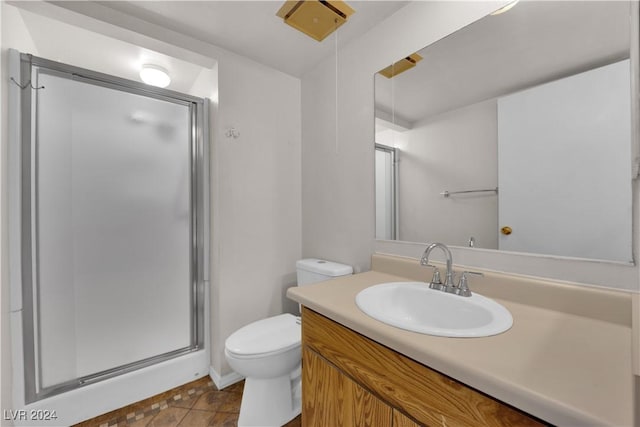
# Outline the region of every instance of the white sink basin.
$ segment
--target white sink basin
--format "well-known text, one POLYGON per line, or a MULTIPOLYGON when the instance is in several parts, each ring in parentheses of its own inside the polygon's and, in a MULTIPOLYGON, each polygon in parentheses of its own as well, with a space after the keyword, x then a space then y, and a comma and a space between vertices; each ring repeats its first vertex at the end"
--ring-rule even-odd
POLYGON ((464 297, 431 289, 423 282, 394 282, 376 285, 363 290, 356 297, 356 304, 364 313, 384 323, 406 330, 432 335, 448 337, 483 337, 499 334, 511 328, 513 321, 511 314, 505 307, 490 299, 474 293, 471 297, 464 297))

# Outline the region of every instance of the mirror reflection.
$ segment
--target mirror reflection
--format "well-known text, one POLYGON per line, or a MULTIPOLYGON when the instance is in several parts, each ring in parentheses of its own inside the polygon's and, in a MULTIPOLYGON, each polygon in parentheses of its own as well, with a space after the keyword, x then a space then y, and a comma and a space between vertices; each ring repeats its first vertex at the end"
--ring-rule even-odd
POLYGON ((376 239, 422 242, 439 241, 451 245, 624 262, 632 262, 632 132, 630 52, 631 2, 556 1, 552 2, 521 2, 504 14, 488 16, 415 53, 422 59, 409 66, 399 61, 391 69, 401 70, 391 77, 375 74, 376 146, 376 239))

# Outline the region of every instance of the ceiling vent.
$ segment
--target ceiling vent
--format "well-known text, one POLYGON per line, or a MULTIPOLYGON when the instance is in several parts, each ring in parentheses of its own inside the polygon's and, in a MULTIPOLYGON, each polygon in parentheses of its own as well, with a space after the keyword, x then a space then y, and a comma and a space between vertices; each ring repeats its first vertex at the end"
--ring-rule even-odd
POLYGON ((414 67, 417 63, 423 59, 419 54, 415 53, 397 62, 382 70, 378 72, 387 78, 391 78, 405 71, 414 67))
POLYGON ((287 0, 276 14, 278 16, 283 18, 284 22, 318 41, 321 41, 347 21, 348 17, 356 12, 344 2, 337 0, 305 0, 301 1, 291 0, 287 0))

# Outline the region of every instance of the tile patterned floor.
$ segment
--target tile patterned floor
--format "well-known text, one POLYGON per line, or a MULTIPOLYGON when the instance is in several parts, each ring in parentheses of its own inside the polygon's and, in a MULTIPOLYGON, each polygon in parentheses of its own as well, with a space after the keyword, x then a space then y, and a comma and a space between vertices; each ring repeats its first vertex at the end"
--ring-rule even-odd
MULTIPOLYGON (((214 426, 219 427, 236 426, 237 422, 244 382, 237 383, 222 390, 218 390, 210 379, 205 377, 144 400, 75 425, 74 427, 206 427, 214 426)), ((286 427, 301 427, 301 420, 299 416, 286 425, 286 427)))

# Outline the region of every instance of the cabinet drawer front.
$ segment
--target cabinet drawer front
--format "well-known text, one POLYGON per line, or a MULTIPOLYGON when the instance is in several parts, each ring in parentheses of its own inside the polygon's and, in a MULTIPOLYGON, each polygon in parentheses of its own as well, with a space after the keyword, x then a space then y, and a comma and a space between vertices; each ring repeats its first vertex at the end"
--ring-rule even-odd
POLYGON ((408 415, 422 424, 438 426, 511 426, 518 427, 547 425, 499 401, 487 396, 369 339, 307 308, 303 308, 302 337, 303 345, 312 349, 330 362, 340 371, 393 407, 408 415))

